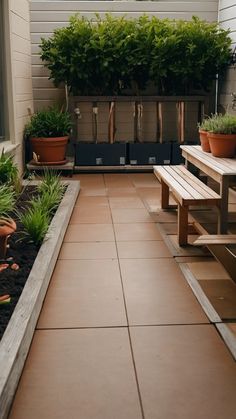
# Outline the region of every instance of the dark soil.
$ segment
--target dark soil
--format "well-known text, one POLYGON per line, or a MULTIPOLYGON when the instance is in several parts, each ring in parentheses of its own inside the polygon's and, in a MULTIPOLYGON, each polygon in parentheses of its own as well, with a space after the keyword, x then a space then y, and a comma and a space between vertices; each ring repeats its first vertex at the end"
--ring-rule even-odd
MULTIPOLYGON (((10 266, 6 269, 0 272, 0 295, 10 294, 11 298, 11 302, 7 304, 0 304, 0 339, 1 339, 9 321, 20 296, 26 282, 31 269, 38 252, 38 248, 31 243, 28 243, 24 241, 18 241, 21 236, 20 231, 23 231, 21 226, 14 216, 13 217, 17 224, 17 231, 10 237, 8 242, 10 246, 7 252, 7 258, 12 257, 14 262, 19 265, 19 269, 15 271, 10 266)), ((27 187, 21 195, 17 202, 16 207, 18 209, 24 207, 27 202, 34 192, 35 189, 27 187)))

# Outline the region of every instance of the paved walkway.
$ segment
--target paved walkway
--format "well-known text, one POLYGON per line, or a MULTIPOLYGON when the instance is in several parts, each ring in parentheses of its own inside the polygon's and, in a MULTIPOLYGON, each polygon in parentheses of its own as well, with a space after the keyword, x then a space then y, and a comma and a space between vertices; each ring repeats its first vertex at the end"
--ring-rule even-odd
MULTIPOLYGON (((174 258, 166 246, 150 213, 160 207, 160 188, 152 174, 101 174, 95 175, 76 175, 81 181, 81 192, 70 222, 36 330, 31 348, 9 418, 16 419, 236 419, 236 365, 214 326, 210 324, 201 307, 193 295, 174 258)), ((173 214, 166 214, 166 222, 173 222, 173 214)))

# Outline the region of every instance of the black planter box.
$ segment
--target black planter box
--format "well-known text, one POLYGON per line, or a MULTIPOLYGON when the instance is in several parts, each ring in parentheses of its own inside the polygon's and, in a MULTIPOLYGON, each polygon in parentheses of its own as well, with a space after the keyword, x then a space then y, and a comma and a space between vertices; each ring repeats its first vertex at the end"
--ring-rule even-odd
POLYGON ((171 164, 176 165, 184 163, 185 160, 184 159, 181 152, 180 145, 178 144, 173 143, 171 146, 172 146, 171 155, 171 164))
POLYGON ((166 164, 170 164, 171 158, 171 144, 167 143, 163 144, 157 143, 129 143, 129 161, 131 165, 147 165, 166 164))
MULTIPOLYGON (((176 143, 172 143, 171 146, 171 164, 175 165, 182 164, 186 161, 185 160, 182 156, 182 152, 180 147, 180 144, 176 143)), ((189 141, 182 144, 181 145, 197 145, 197 142, 191 142, 189 141)))
POLYGON ((75 165, 80 166, 120 166, 126 164, 126 143, 119 143, 109 144, 103 143, 97 144, 80 142, 75 145, 75 165))

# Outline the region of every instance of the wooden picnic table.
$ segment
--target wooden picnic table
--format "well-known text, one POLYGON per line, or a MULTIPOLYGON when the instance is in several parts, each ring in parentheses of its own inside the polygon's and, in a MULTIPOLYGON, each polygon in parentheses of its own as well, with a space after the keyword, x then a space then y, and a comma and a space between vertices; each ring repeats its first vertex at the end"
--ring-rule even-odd
POLYGON ((187 166, 189 162, 202 171, 213 179, 220 184, 220 194, 221 198, 220 209, 220 214, 218 228, 218 232, 222 234, 227 233, 228 221, 228 191, 230 185, 236 184, 236 158, 223 158, 213 157, 211 153, 209 153, 202 151, 201 146, 190 146, 183 145, 181 146, 182 154, 186 161, 187 166))

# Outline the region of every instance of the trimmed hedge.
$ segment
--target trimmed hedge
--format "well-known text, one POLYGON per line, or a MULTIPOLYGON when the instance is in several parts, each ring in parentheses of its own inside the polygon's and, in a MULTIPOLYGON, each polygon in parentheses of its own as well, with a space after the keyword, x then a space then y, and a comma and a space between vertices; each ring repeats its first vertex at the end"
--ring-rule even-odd
POLYGON ((42 39, 41 46, 41 58, 50 71, 50 77, 56 86, 63 82, 67 84, 71 93, 89 95, 96 94, 101 95, 122 94, 127 89, 132 89, 133 94, 138 94, 145 89, 149 82, 155 85, 155 94, 190 94, 197 90, 206 90, 210 89, 217 73, 221 75, 229 65, 232 53, 229 32, 219 28, 216 23, 207 23, 194 16, 191 21, 160 19, 153 17, 149 17, 145 15, 136 19, 116 18, 107 13, 106 18, 102 20, 98 14, 94 20, 89 20, 78 15, 72 17, 68 26, 55 30, 53 35, 48 39, 42 39))

